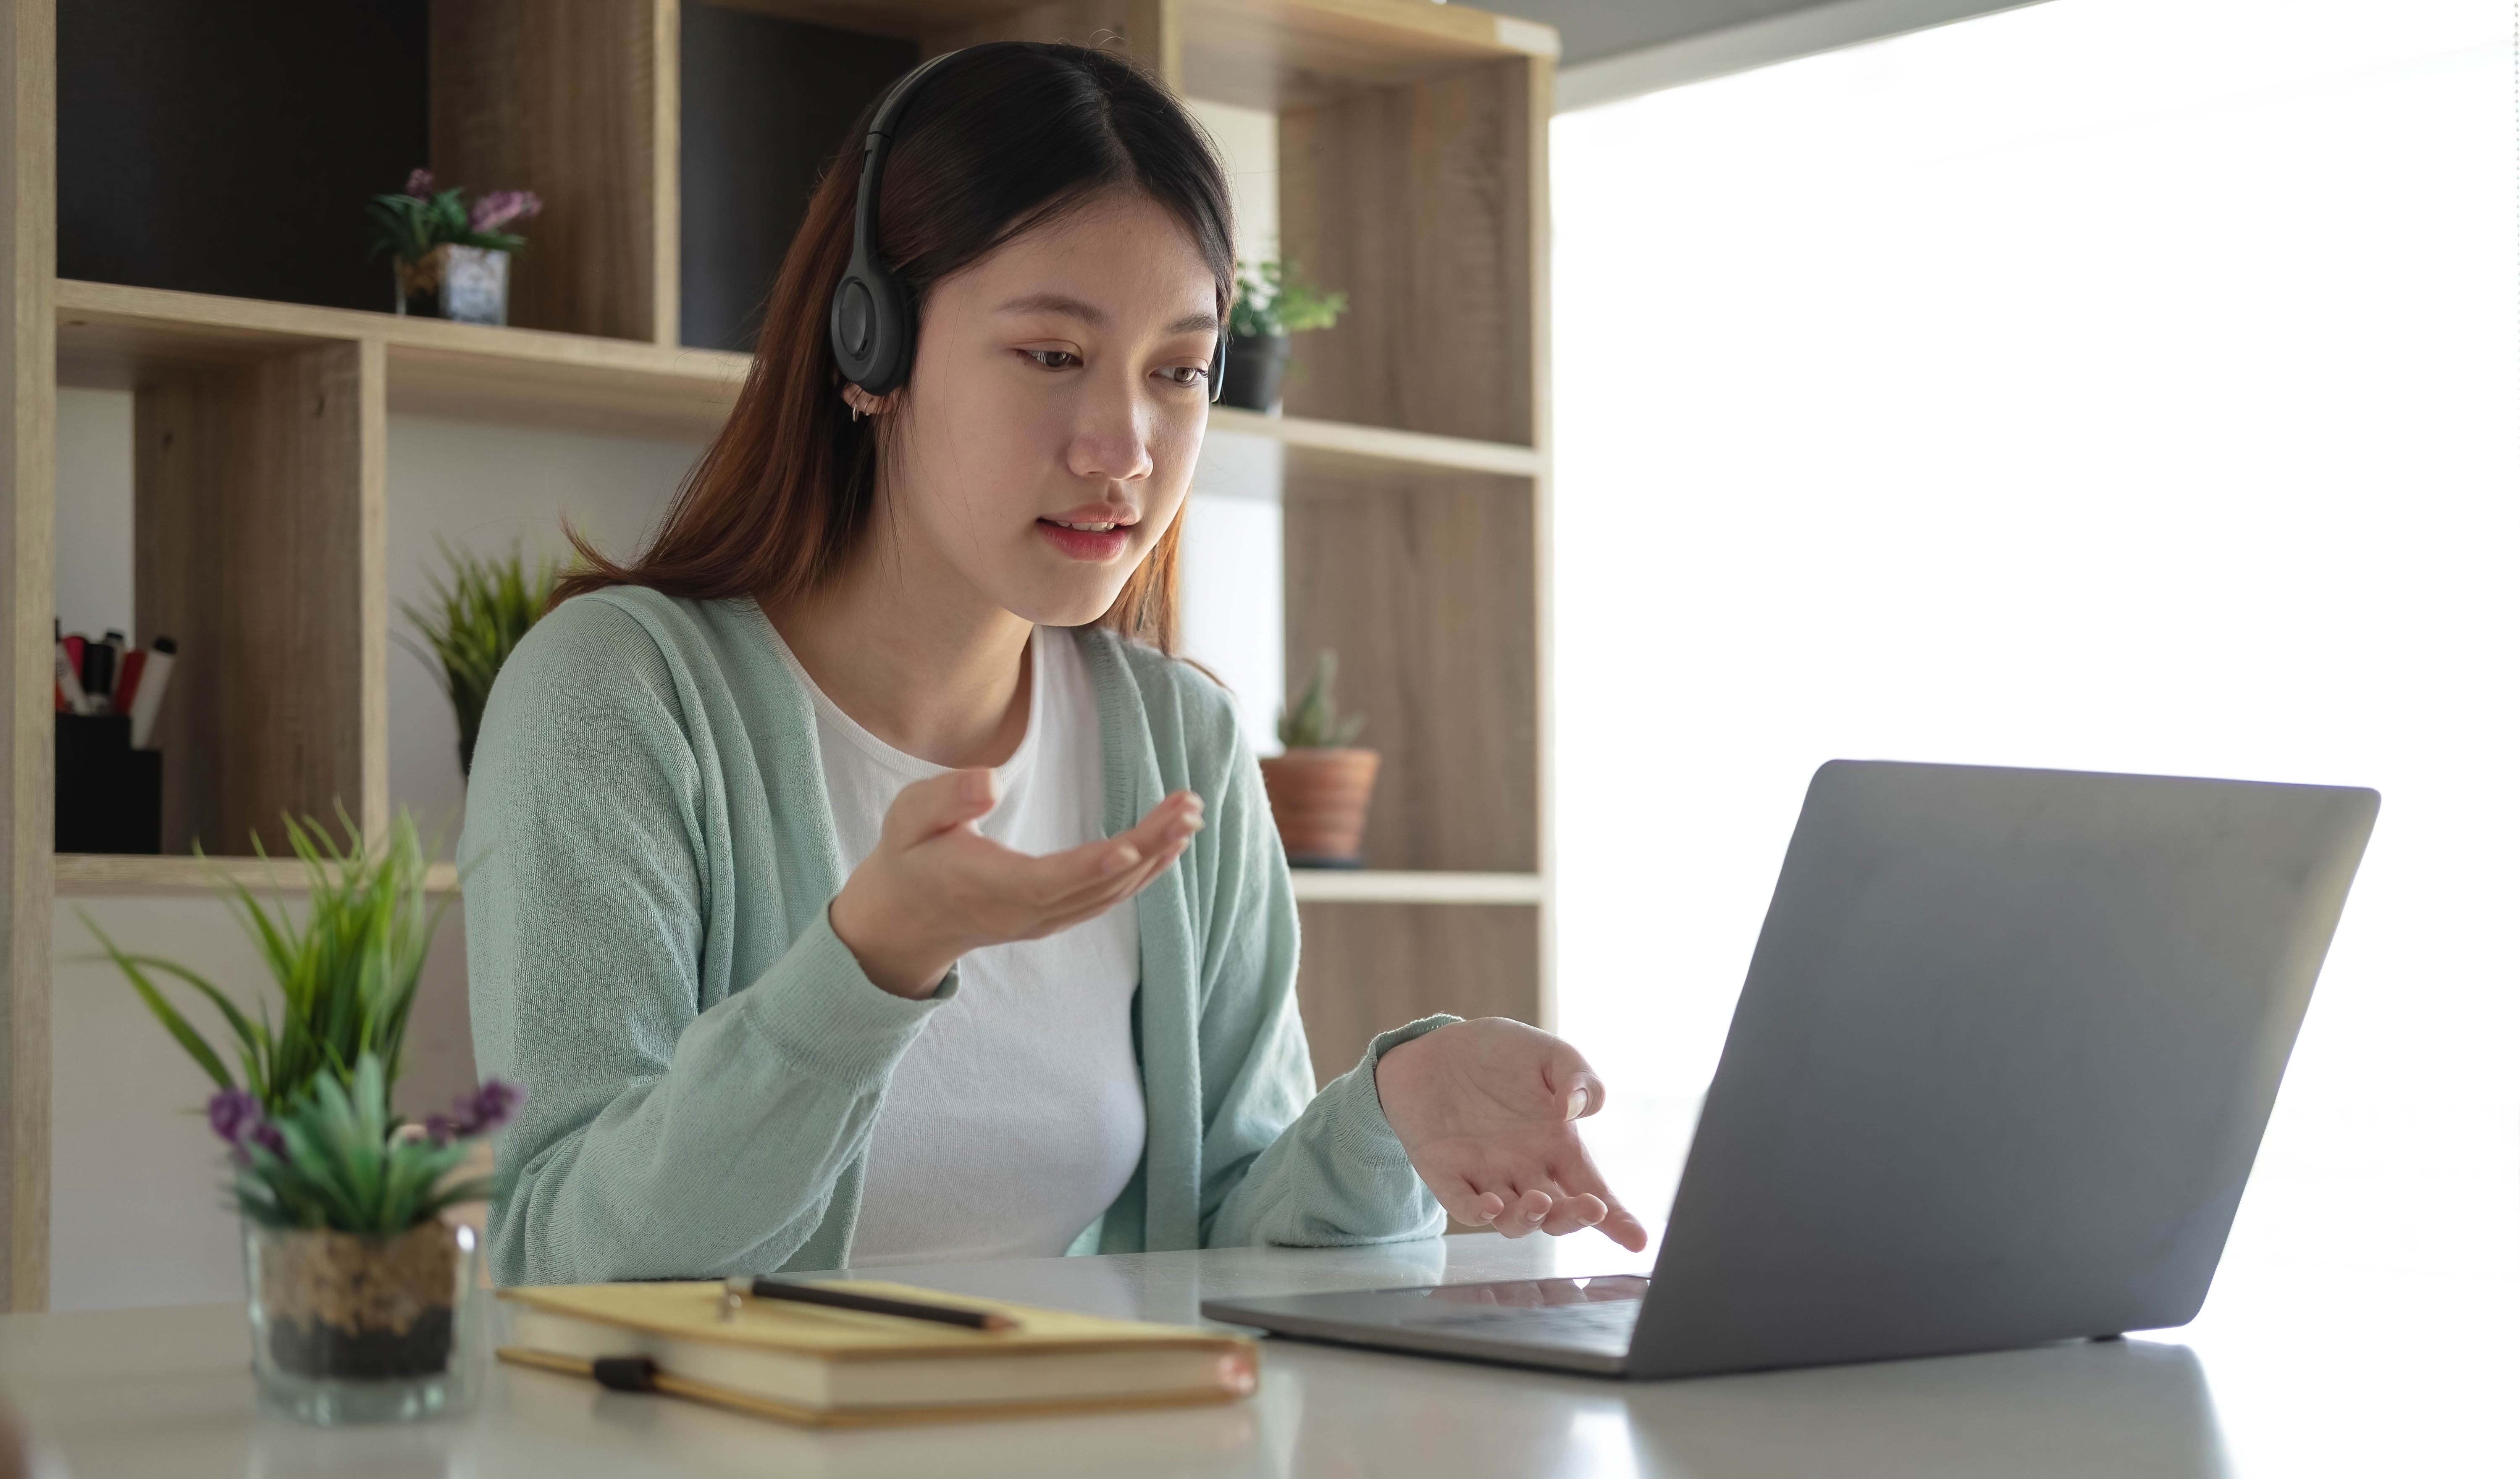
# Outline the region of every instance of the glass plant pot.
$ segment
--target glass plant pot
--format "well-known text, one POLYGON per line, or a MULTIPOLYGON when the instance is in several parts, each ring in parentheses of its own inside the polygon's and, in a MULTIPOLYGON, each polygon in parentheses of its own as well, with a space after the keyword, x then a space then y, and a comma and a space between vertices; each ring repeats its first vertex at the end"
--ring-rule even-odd
POLYGON ((510 252, 442 243, 416 261, 395 258, 396 313, 503 327, 507 321, 510 252))
POLYGON ((253 1369, 265 1407, 300 1420, 321 1425, 413 1420, 460 1412, 472 1399, 477 1355, 472 1349, 474 1238, 472 1229, 431 1222, 385 1238, 315 1230, 278 1230, 246 1221, 244 1242, 253 1369))

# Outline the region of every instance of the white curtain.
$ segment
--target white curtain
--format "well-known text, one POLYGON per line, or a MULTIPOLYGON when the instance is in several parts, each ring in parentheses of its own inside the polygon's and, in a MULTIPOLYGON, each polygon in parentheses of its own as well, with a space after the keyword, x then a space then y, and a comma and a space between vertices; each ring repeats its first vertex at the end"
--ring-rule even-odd
POLYGON ((2326 966, 2208 1316, 2340 1257, 2402 1258, 2414 1277, 2485 1255, 2505 1284, 2520 1235, 2520 316, 2515 315, 2513 10, 2507 0, 2052 0, 2048 4, 1563 116, 1554 123, 1556 837, 1560 1023, 1609 1078, 1612 1108, 1595 1138, 1650 1221, 1660 1219, 1810 771, 1838 755, 2369 784, 2385 794, 2381 821, 2326 966))

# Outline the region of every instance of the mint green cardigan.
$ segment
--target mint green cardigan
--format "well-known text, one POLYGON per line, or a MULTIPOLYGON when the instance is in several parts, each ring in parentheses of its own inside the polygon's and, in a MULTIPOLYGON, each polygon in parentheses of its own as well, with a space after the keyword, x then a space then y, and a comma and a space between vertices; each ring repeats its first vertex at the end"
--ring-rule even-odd
MULTIPOLYGON (((780 657, 775 631, 751 602, 693 602, 621 587, 570 600, 534 627, 498 678, 479 732, 460 850, 476 1067, 529 1089, 522 1115, 501 1136, 488 1255, 503 1285, 844 1267, 860 1204, 863 1157, 894 1066, 931 1015, 961 1009, 953 974, 929 1001, 903 1000, 873 986, 826 919, 843 877, 809 698, 780 657)), ((1358 1066, 1316 1095, 1293 990, 1299 937, 1291 885, 1255 765, 1224 692, 1189 666, 1093 628, 1080 641, 1100 697, 1107 834, 1123 829, 1170 789, 1188 786, 1206 800, 1207 827, 1138 900, 1141 976, 1132 1018, 1147 1104, 1147 1144, 1131 1181, 1071 1251, 1138 1251, 1243 1244, 1352 1245, 1435 1234, 1443 1218, 1381 1113, 1372 1068, 1384 1049, 1453 1018, 1431 1017, 1376 1038, 1358 1066)))

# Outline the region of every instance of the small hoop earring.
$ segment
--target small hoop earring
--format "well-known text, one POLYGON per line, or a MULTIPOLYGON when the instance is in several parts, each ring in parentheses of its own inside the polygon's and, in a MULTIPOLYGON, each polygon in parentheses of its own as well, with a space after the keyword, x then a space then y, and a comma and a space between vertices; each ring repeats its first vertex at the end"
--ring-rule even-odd
POLYGON ((856 405, 852 404, 850 407, 852 423, 856 423, 862 419, 862 413, 856 405))

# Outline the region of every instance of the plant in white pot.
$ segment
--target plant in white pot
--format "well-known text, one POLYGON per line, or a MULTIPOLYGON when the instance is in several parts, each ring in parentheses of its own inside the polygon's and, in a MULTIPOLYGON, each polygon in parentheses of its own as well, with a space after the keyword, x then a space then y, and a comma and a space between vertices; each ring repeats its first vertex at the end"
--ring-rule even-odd
POLYGON ((87 922, 149 1009, 217 1086, 206 1106, 211 1130, 229 1147, 234 1204, 242 1217, 253 1368, 266 1406, 317 1424, 420 1418, 455 1410, 470 1396, 472 1231, 440 1219, 447 1206, 488 1195, 487 1182, 459 1174, 473 1140, 502 1125, 522 1101, 521 1090, 491 1080, 444 1113, 412 1124, 388 1108, 418 976, 444 902, 426 899, 427 860, 408 816, 398 819, 378 847, 351 827, 341 847, 318 827, 288 818, 291 840, 308 877, 304 919, 222 875, 221 884, 276 979, 280 1023, 260 1007, 250 1016, 226 993, 179 962, 124 953, 87 922), (160 979, 200 992, 235 1035, 235 1068, 166 998, 160 979))
POLYGON ((1323 650, 1304 694, 1282 711, 1278 730, 1284 753, 1259 761, 1271 806, 1290 867, 1358 868, 1363 864, 1363 835, 1379 759, 1378 752, 1353 745, 1367 723, 1363 715, 1340 715, 1332 695, 1337 666, 1336 652, 1323 650))
POLYGON ((368 211, 383 230, 375 250, 393 252, 397 314, 504 326, 507 318, 511 256, 526 245, 522 237, 503 228, 539 214, 542 202, 532 191, 496 191, 466 206, 461 188, 438 190, 429 169, 413 169, 402 192, 373 197, 368 211))

